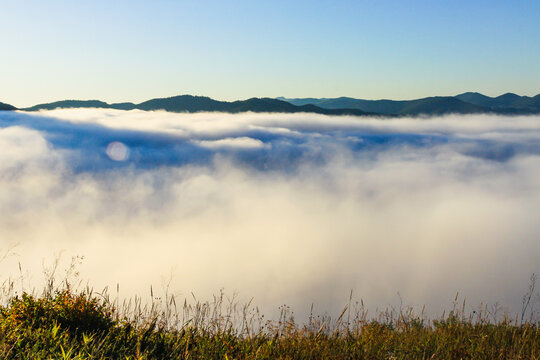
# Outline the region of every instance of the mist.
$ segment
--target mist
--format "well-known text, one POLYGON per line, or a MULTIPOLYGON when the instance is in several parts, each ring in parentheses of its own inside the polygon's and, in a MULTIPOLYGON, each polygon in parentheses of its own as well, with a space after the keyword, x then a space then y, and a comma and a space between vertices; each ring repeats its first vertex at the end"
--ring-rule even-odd
POLYGON ((269 315, 275 314, 281 304, 290 305, 299 316, 307 313, 313 303, 316 313, 338 313, 348 301, 350 290, 372 310, 402 302, 419 308, 425 305, 431 315, 450 308, 457 292, 467 300, 469 310, 483 303, 502 304, 509 313, 519 312, 530 274, 540 272, 540 116, 447 115, 443 117, 393 119, 302 114, 233 114, 211 113, 186 114, 98 109, 70 109, 34 113, 0 111, 0 248, 8 255, 0 264, 4 278, 20 278, 18 262, 24 275, 22 286, 28 289, 43 287, 43 271, 59 253, 64 264, 75 255, 85 256, 79 267, 80 277, 96 288, 120 286, 120 296, 147 295, 151 284, 156 288, 170 281, 171 290, 178 295, 206 299, 224 289, 228 294, 238 293, 241 300, 251 300, 269 315))

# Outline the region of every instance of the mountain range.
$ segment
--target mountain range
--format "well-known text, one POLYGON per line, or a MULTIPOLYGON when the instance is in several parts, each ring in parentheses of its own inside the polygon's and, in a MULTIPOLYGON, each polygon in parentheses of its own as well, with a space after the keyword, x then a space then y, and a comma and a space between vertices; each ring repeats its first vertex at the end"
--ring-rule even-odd
POLYGON ((127 102, 110 104, 96 100, 66 100, 50 103, 36 105, 22 110, 28 111, 49 110, 60 108, 107 108, 125 110, 131 110, 136 109, 148 111, 152 111, 161 110, 173 112, 225 112, 230 113, 249 112, 268 112, 291 113, 303 112, 324 114, 331 115, 374 115, 358 109, 328 109, 309 104, 298 106, 285 101, 271 98, 251 98, 246 100, 229 102, 215 100, 208 97, 184 95, 174 97, 153 99, 137 104, 127 102))
MULTIPOLYGON (((128 102, 110 104, 97 100, 65 100, 37 105, 19 110, 30 111, 49 110, 61 108, 105 108, 125 110, 139 109, 149 111, 161 110, 173 112, 219 112, 236 113, 249 111, 256 112, 296 113, 300 112, 333 115, 370 115, 393 116, 438 115, 453 113, 465 114, 484 113, 511 114, 540 114, 540 94, 533 97, 523 96, 509 93, 496 97, 490 97, 476 92, 469 92, 454 96, 440 96, 411 100, 366 100, 347 97, 331 98, 254 98, 229 102, 215 100, 208 97, 187 95, 153 99, 137 104, 128 102)), ((0 110, 18 110, 13 106, 8 104, 0 103, 0 110)))
POLYGON ((297 105, 304 105, 311 104, 326 109, 341 108, 359 109, 363 111, 386 115, 439 115, 449 113, 458 113, 462 114, 475 113, 523 114, 540 114, 540 94, 533 97, 521 96, 511 93, 507 93, 497 97, 489 97, 479 93, 468 92, 452 97, 430 97, 412 100, 365 100, 346 97, 332 98, 287 98, 279 97, 278 99, 297 105))

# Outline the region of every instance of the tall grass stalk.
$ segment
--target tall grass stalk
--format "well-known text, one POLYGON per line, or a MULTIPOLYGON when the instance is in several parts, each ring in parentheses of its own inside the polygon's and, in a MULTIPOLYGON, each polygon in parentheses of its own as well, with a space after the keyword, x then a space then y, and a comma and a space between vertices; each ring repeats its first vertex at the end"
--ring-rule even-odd
POLYGON ((162 297, 156 296, 153 287, 149 289, 150 301, 144 301, 140 296, 120 301, 118 283, 116 287, 116 296, 111 295, 108 288, 96 292, 90 286, 82 286, 74 267, 69 268, 61 282, 55 281, 58 265, 54 264, 47 270, 48 279, 42 292, 19 290, 15 283, 25 279, 8 279, 2 284, 3 304, 0 308, 0 359, 36 358, 75 359, 540 359, 540 334, 538 312, 534 311, 534 276, 524 299, 522 311, 514 316, 500 312, 500 307, 480 306, 477 310, 467 313, 465 301, 456 296, 452 309, 435 319, 428 319, 422 310, 418 313, 411 307, 389 308, 370 315, 361 300, 355 303, 352 292, 339 317, 318 316, 312 311, 307 322, 303 324, 296 322, 291 308, 283 305, 278 320, 267 320, 253 303, 240 304, 235 295, 227 296, 223 290, 209 301, 202 301, 192 295, 193 301, 182 301, 170 293, 168 283, 162 297))

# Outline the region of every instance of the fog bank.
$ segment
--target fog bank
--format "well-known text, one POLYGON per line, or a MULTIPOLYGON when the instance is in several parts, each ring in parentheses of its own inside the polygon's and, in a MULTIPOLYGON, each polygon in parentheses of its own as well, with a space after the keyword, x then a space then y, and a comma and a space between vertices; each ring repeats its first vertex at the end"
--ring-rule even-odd
POLYGON ((242 299, 251 299, 270 315, 281 305, 287 303, 299 314, 305 314, 313 302, 316 312, 337 313, 347 303, 350 290, 371 309, 397 303, 419 306, 426 305, 432 315, 450 307, 458 291, 472 308, 483 302, 504 304, 511 313, 519 311, 530 274, 540 272, 540 180, 540 117, 506 117, 482 115, 392 119, 337 117, 309 114, 178 114, 157 112, 74 109, 38 113, 0 112, 0 222, 0 248, 5 250, 15 243, 14 254, 0 262, 4 277, 19 277, 18 261, 22 264, 26 287, 41 286, 43 262, 50 262, 59 251, 66 262, 74 255, 85 256, 79 275, 96 288, 120 284, 121 296, 146 295, 151 284, 156 287, 172 274, 171 289, 179 295, 191 296, 191 291, 204 300, 223 288, 230 293, 237 291, 242 299))

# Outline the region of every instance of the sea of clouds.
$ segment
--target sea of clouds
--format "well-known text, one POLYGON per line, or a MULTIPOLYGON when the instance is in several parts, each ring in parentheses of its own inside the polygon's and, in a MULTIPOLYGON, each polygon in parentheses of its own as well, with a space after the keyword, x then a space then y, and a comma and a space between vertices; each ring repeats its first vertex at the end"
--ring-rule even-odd
POLYGON ((70 109, 33 113, 0 111, 0 248, 6 256, 0 264, 4 280, 14 279, 27 289, 43 287, 43 272, 60 252, 64 263, 77 254, 86 257, 79 268, 80 277, 96 288, 120 285, 120 296, 142 295, 170 280, 170 290, 179 295, 206 299, 223 289, 255 303, 271 316, 283 303, 291 306, 297 314, 305 315, 313 304, 316 313, 337 314, 349 300, 350 290, 372 310, 401 302, 418 307, 425 305, 432 315, 451 307, 457 291, 471 310, 482 303, 501 304, 511 313, 519 312, 530 274, 540 272, 540 116, 447 115, 443 117, 394 119, 303 114, 233 114, 211 113, 186 114, 98 109, 70 109))

